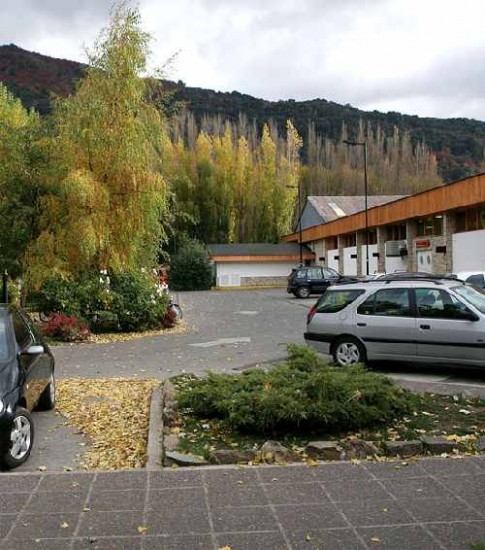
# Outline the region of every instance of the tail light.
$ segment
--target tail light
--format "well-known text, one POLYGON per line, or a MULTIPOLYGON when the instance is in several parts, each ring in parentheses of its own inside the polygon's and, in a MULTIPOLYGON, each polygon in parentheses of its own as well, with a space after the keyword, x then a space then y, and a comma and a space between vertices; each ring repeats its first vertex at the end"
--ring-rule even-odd
POLYGON ((307 325, 310 323, 317 310, 316 307, 316 303, 310 310, 307 316, 307 325))

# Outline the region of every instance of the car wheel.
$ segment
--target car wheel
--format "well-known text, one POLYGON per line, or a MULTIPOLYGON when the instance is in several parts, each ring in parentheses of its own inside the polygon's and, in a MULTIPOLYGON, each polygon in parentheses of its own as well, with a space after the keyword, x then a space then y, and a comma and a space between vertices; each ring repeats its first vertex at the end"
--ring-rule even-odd
POLYGON ((366 354, 365 349, 361 343, 356 339, 349 336, 341 338, 337 341, 333 349, 333 353, 332 353, 334 362, 341 366, 353 365, 359 363, 366 363, 366 354))
POLYGON ((42 393, 39 399, 36 409, 45 411, 53 409, 55 405, 56 394, 56 390, 54 373, 51 373, 49 384, 45 388, 42 393))
POLYGON ((307 286, 303 286, 297 289, 297 296, 300 298, 308 298, 310 295, 310 288, 307 286))
POLYGON ((10 441, 9 448, 0 459, 1 466, 8 469, 15 468, 27 460, 31 452, 34 439, 34 428, 30 414, 26 409, 18 408, 13 417, 10 432, 10 441))

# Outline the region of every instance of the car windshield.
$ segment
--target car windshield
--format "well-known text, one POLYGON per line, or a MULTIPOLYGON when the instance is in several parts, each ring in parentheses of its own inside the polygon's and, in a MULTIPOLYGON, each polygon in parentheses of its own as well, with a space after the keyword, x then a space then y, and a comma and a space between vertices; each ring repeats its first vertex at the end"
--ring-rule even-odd
POLYGON ((8 357, 7 340, 6 327, 6 323, 5 318, 0 318, 0 362, 5 361, 8 357))
POLYGON ((457 294, 475 307, 484 314, 485 312, 485 290, 480 289, 476 287, 468 285, 462 285, 452 288, 457 294))

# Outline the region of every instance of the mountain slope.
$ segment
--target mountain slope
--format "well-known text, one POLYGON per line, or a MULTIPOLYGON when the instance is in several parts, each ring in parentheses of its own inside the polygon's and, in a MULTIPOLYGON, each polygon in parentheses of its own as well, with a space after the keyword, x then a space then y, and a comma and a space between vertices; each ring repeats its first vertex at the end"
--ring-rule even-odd
MULTIPOLYGON (((355 130, 360 119, 369 120, 374 126, 378 124, 389 133, 396 125, 403 131, 408 131, 414 140, 423 140, 437 155, 441 177, 448 182, 482 171, 485 145, 485 122, 469 119, 441 119, 404 115, 396 112, 382 113, 377 111, 365 112, 349 105, 342 105, 322 99, 303 101, 268 101, 237 92, 225 93, 199 88, 186 87, 183 82, 175 83, 167 81, 163 84, 174 92, 172 101, 184 102, 199 120, 205 115, 218 115, 236 121, 242 112, 250 120, 255 119, 259 127, 271 118, 283 130, 287 119, 291 117, 301 136, 306 136, 309 121, 313 122, 317 133, 335 139, 339 139, 342 123, 347 124, 350 134, 355 130)), ((28 107, 33 107, 42 114, 49 113, 51 97, 68 95, 74 91, 75 82, 82 77, 84 65, 76 62, 53 58, 21 49, 14 45, 0 46, 0 79, 28 107)))

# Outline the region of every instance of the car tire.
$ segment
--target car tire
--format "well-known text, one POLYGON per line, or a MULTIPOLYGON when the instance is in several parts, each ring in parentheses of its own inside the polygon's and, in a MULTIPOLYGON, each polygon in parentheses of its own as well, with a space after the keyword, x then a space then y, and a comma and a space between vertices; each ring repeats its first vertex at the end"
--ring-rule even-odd
POLYGON ((298 288, 297 293, 296 293, 298 298, 308 298, 310 295, 310 288, 307 286, 303 286, 298 288))
POLYGON ((11 469, 20 465, 26 461, 30 455, 33 446, 34 436, 34 428, 30 413, 25 408, 18 408, 13 416, 9 437, 9 441, 8 450, 0 458, 0 465, 5 469, 11 469))
POLYGON ((339 338, 333 347, 332 354, 334 362, 338 365, 343 367, 360 363, 362 364, 366 364, 366 352, 364 346, 355 338, 349 336, 345 337, 339 338))
POLYGON ((45 388, 40 396, 36 409, 38 410, 45 411, 53 409, 55 405, 56 397, 56 392, 55 377, 53 372, 52 372, 49 383, 45 388))

